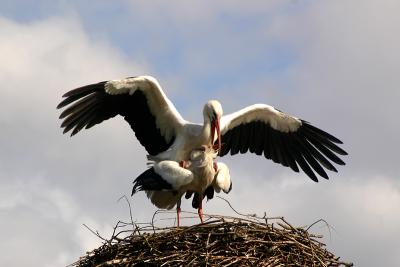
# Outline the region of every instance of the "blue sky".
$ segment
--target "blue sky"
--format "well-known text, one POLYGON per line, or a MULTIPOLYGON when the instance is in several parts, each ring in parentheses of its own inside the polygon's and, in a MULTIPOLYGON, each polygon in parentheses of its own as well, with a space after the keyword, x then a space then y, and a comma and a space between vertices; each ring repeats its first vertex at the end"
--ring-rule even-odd
MULTIPOLYGON (((272 75, 283 70, 297 59, 289 44, 277 39, 265 39, 257 34, 269 31, 271 17, 268 10, 251 11, 251 16, 246 13, 242 14, 235 9, 223 8, 216 10, 210 16, 210 21, 205 22, 201 16, 188 22, 179 19, 157 7, 153 15, 160 18, 154 19, 150 7, 142 4, 136 10, 134 0, 131 5, 124 1, 97 1, 95 6, 91 1, 24 1, 20 3, 10 0, 0 12, 3 16, 25 24, 35 23, 53 17, 67 17, 77 20, 82 26, 89 38, 110 43, 128 58, 135 61, 143 61, 151 65, 151 71, 158 76, 167 76, 179 73, 190 78, 188 86, 196 90, 214 90, 235 83, 246 83, 250 79, 272 75), (189 64, 194 72, 186 72, 189 64), (251 77, 237 74, 252 73, 251 77), (207 69, 202 65, 207 62, 207 69)), ((287 15, 302 8, 300 4, 293 3, 277 10, 280 14, 287 15)))
MULTIPOLYGON (((339 137, 350 155, 344 159, 348 165, 339 168, 339 173, 330 175, 331 179, 315 184, 303 174, 296 174, 263 158, 250 155, 220 158, 230 166, 234 188, 227 197, 234 207, 243 212, 284 216, 295 225, 308 225, 321 218, 327 220, 335 229, 329 239, 329 232, 324 226, 313 229, 327 236, 324 241, 338 255, 361 266, 398 266, 400 249, 394 237, 399 236, 400 212, 400 167, 397 163, 400 126, 397 122, 400 76, 399 2, 394 0, 335 1, 217 1, 0 1, 0 193, 0 231, 7 243, 0 243, 0 264, 7 266, 65 266, 101 243, 81 225, 87 224, 107 235, 118 220, 129 218, 125 204, 116 201, 120 196, 130 194, 132 180, 146 168, 145 152, 121 117, 111 120, 71 138, 61 133, 56 107, 65 91, 92 82, 149 73, 156 77, 184 118, 198 122, 202 120, 201 110, 206 101, 212 98, 221 100, 225 114, 254 103, 266 103, 306 120, 339 137), (24 258, 19 257, 21 248, 28 252, 24 258)), ((142 193, 132 197, 134 219, 139 222, 149 221, 155 209, 142 193)), ((223 201, 213 200, 205 205, 205 212, 233 215, 223 201)), ((184 203, 184 209, 191 211, 190 203, 184 203)))

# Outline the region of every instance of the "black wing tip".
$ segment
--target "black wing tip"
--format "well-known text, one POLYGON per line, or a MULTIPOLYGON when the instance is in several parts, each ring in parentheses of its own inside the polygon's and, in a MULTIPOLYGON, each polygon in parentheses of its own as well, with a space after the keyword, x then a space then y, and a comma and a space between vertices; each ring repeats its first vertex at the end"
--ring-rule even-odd
POLYGON ((309 122, 304 120, 301 120, 302 124, 303 127, 307 128, 312 131, 321 135, 327 138, 331 141, 337 144, 343 144, 343 143, 340 139, 325 131, 313 125, 309 122))
POLYGON ((93 83, 78 87, 69 91, 62 95, 64 96, 61 97, 70 97, 75 95, 85 93, 83 94, 88 94, 95 91, 102 90, 100 89, 104 90, 104 85, 109 81, 100 81, 102 82, 93 83))
POLYGON ((133 187, 131 193, 131 197, 136 193, 140 191, 140 187, 137 182, 137 179, 133 181, 133 187))
POLYGON ((63 101, 59 103, 56 107, 56 109, 60 109, 65 106, 63 102, 63 101))
POLYGON ((334 160, 335 163, 342 166, 346 165, 346 164, 343 160, 338 157, 337 158, 335 162, 334 160))
POLYGON ((340 155, 345 156, 349 154, 346 152, 346 151, 339 147, 336 147, 336 149, 334 149, 335 152, 340 155))
POLYGON ((66 106, 70 103, 70 99, 68 97, 64 99, 57 105, 56 109, 60 109, 66 106))
POLYGON ((232 181, 231 180, 230 186, 227 192, 225 193, 227 194, 231 192, 233 185, 232 181))
POLYGON ((338 173, 338 171, 334 166, 333 168, 329 168, 328 170, 333 172, 338 173))
POLYGON ((80 130, 76 130, 78 129, 76 127, 71 133, 70 137, 72 137, 77 134, 80 130))
POLYGON ((341 139, 336 138, 336 143, 339 144, 343 144, 343 141, 339 140, 341 139))
POLYGON ((64 127, 66 126, 61 126, 61 128, 64 128, 63 133, 64 134, 65 134, 70 130, 64 127))
MULTIPOLYGON (((63 133, 63 134, 67 134, 69 132, 73 129, 73 127, 71 128, 66 125, 60 127, 63 128, 64 128, 63 133)), ((79 131, 75 131, 75 129, 70 133, 70 137, 72 137, 80 131, 79 129, 79 131)))
POLYGON ((327 180, 329 180, 329 176, 325 173, 325 175, 320 175, 321 177, 327 180))
POLYGON ((319 181, 316 175, 312 172, 312 175, 308 174, 307 175, 309 178, 315 182, 319 182, 319 181))
POLYGON ((57 105, 56 109, 60 109, 75 101, 84 97, 92 93, 100 90, 104 90, 104 85, 109 81, 104 81, 96 83, 95 83, 79 87, 66 92, 62 96, 63 100, 57 105))
POLYGON ((62 98, 66 98, 70 96, 71 96, 71 92, 72 92, 77 89, 73 89, 67 92, 62 95, 62 98))

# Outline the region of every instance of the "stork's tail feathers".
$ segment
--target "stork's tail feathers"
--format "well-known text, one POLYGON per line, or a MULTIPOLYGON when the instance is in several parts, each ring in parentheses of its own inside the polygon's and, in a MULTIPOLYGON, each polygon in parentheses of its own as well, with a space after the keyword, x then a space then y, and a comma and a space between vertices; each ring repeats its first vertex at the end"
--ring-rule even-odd
MULTIPOLYGON (((203 200, 206 196, 207 197, 207 201, 211 199, 213 199, 214 195, 214 190, 213 186, 208 186, 203 195, 203 200)), ((192 207, 196 209, 198 209, 200 204, 199 199, 199 195, 197 192, 193 194, 195 195, 194 196, 192 202, 192 207)), ((185 196, 187 199, 191 197, 191 192, 189 196, 190 197, 187 197, 189 192, 187 192, 185 196)))
POLYGON ((135 179, 133 183, 133 187, 131 195, 135 194, 136 192, 145 190, 148 191, 173 190, 172 185, 167 182, 158 174, 154 171, 154 168, 150 168, 144 172, 135 179))

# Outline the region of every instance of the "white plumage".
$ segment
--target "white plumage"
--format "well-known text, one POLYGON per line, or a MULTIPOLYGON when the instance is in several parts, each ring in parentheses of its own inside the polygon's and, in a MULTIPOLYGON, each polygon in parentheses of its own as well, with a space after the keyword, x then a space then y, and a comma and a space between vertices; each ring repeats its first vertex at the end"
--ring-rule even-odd
POLYGON ((232 188, 232 184, 229 170, 228 166, 224 163, 220 162, 216 162, 217 170, 217 174, 216 172, 215 178, 212 185, 213 185, 214 190, 218 193, 222 190, 224 193, 228 193, 231 189, 232 188))
POLYGON ((273 107, 268 105, 262 104, 254 104, 231 114, 221 117, 221 133, 224 134, 229 130, 241 125, 247 124, 256 121, 262 122, 268 125, 273 129, 282 132, 286 133, 293 132, 297 131, 302 124, 301 120, 297 118, 284 113, 277 110, 273 107))
POLYGON ((192 183, 194 177, 193 172, 187 169, 181 167, 179 163, 175 161, 166 160, 154 164, 153 168, 155 172, 162 177, 165 181, 171 185, 173 190, 178 190, 183 187, 191 183, 192 183))

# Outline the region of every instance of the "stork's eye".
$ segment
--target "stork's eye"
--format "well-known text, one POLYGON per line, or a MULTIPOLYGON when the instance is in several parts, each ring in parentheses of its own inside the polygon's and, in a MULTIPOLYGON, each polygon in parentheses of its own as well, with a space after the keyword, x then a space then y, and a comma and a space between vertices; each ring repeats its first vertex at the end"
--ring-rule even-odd
POLYGON ((217 118, 217 115, 215 111, 213 109, 211 116, 212 121, 213 120, 217 118))

